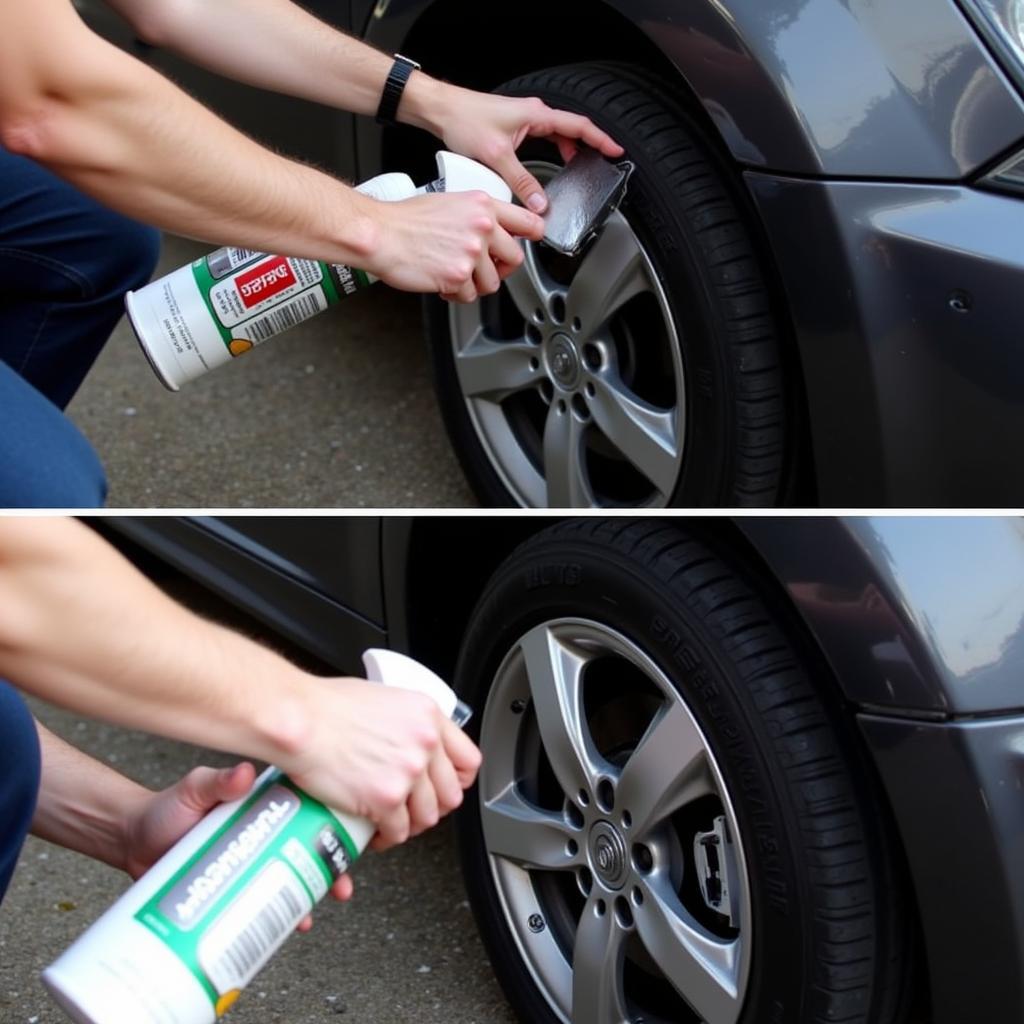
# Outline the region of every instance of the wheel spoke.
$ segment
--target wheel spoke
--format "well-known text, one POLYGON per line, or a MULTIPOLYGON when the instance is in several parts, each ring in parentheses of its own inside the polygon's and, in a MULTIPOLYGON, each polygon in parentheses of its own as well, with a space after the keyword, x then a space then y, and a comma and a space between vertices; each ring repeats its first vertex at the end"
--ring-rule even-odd
POLYGON ((717 937, 697 922, 686 910, 663 875, 642 884, 645 900, 635 913, 637 931, 647 950, 667 979, 706 1024, 735 1024, 743 1004, 738 989, 739 939, 728 940, 717 937))
POLYGON ((515 272, 505 279, 505 284, 516 307, 525 320, 531 322, 537 309, 545 308, 555 287, 554 282, 550 280, 537 258, 535 245, 523 242, 524 254, 524 262, 515 272))
POLYGON ((630 463, 637 469, 667 498, 674 488, 679 466, 679 449, 676 437, 677 414, 675 409, 662 409, 652 405, 632 393, 616 374, 601 378, 589 403, 594 422, 630 463))
POLYGON ((625 943, 625 933, 618 924, 610 907, 606 907, 603 914, 598 914, 596 898, 592 897, 586 904, 578 926, 574 949, 573 966, 573 1020, 590 1024, 628 1024, 629 1018, 623 992, 623 970, 625 943))
POLYGON ((600 234, 585 256, 573 280, 566 298, 568 316, 580 318, 589 335, 598 330, 627 302, 636 295, 651 289, 650 278, 639 246, 625 218, 616 213, 609 218, 600 234))
POLYGON ((583 440, 586 428, 569 409, 559 410, 557 401, 553 401, 549 410, 543 438, 544 468, 547 486, 547 507, 552 508, 591 508, 595 503, 587 475, 583 440))
POLYGON ((457 352, 455 363, 461 389, 465 397, 482 398, 499 403, 510 394, 535 384, 539 371, 531 367, 531 359, 536 359, 537 349, 524 340, 498 341, 487 336, 482 330, 478 330, 468 344, 457 352))
POLYGON ((558 641, 545 626, 538 626, 525 635, 520 643, 524 658, 535 713, 544 748, 556 777, 564 792, 573 799, 581 789, 592 790, 597 774, 596 766, 600 758, 593 746, 583 715, 581 687, 585 659, 558 641))
POLYGON ((490 854, 502 857, 528 869, 567 870, 582 862, 577 832, 570 827, 562 815, 539 808, 525 800, 513 782, 497 797, 481 806, 481 818, 486 845, 490 854), (577 853, 569 854, 569 841, 577 842, 577 853))
POLYGON ((616 807, 628 811, 631 817, 633 835, 642 836, 684 805, 702 796, 714 793, 715 788, 708 764, 706 747, 694 723, 682 705, 673 701, 665 705, 655 718, 624 766, 616 789, 616 807))

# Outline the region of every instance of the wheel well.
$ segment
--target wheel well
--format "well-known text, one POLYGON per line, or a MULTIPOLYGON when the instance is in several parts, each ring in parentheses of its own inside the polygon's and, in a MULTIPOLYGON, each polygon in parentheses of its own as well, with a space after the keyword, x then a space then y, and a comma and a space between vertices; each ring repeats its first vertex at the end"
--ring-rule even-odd
POLYGON ((448 679, 453 675, 466 623, 489 578, 516 546, 554 522, 554 517, 494 517, 416 518, 409 543, 406 571, 406 618, 410 653, 448 679))
MULTIPOLYGON (((555 11, 547 0, 525 0, 515 6, 513 16, 502 21, 500 12, 473 0, 438 0, 418 20, 402 43, 405 52, 425 60, 425 70, 433 76, 487 92, 501 83, 538 69, 584 61, 606 60, 635 63, 670 79, 680 76, 661 50, 631 21, 607 5, 580 0, 562 0, 555 11), (500 40, 500 45, 462 45, 465 40, 500 40)), ((416 180, 427 180, 434 167, 435 141, 423 133, 400 125, 383 133, 382 166, 407 168, 416 180)))

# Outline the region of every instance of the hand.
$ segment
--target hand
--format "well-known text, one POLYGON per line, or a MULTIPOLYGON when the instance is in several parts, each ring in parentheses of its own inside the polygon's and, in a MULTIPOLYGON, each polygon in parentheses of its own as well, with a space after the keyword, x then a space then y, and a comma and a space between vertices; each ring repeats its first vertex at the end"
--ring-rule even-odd
POLYGON ((551 108, 538 98, 516 98, 478 92, 446 85, 440 111, 439 133, 448 147, 454 151, 483 162, 500 174, 523 204, 540 215, 547 209, 547 200, 540 183, 519 161, 516 152, 526 137, 548 138, 556 144, 563 159, 568 162, 576 152, 578 140, 584 142, 610 158, 622 157, 624 149, 584 116, 551 108))
POLYGON ((336 679, 308 676, 300 694, 309 730, 298 749, 278 762, 295 782, 328 805, 375 822, 379 831, 373 844, 376 850, 399 844, 429 828, 462 803, 464 789, 473 784, 481 760, 479 750, 465 734, 443 715, 433 700, 421 694, 355 678, 336 679))
POLYGON ((541 239, 545 227, 541 218, 520 207, 494 200, 483 192, 422 195, 398 202, 374 202, 373 217, 379 230, 373 250, 375 254, 366 269, 389 284, 403 290, 440 293, 444 297, 467 303, 497 291, 501 281, 520 265, 524 255, 514 236, 541 239))
MULTIPOLYGON (((233 767, 219 770, 207 767, 195 768, 173 785, 158 793, 150 793, 126 814, 124 868, 133 879, 137 879, 217 805, 235 800, 247 793, 256 778, 253 764, 243 762, 233 767)), ((330 891, 335 898, 343 901, 352 897, 353 883, 347 873, 337 879, 330 891)), ((312 916, 307 916, 298 926, 299 931, 308 931, 312 926, 312 916)))

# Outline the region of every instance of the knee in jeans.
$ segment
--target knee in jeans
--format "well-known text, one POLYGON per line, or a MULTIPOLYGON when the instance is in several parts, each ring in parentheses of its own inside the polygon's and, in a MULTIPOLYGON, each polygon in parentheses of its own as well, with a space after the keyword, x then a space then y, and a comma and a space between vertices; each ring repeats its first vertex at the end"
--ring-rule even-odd
POLYGON ((0 681, 0 740, 2 747, 0 762, 5 771, 0 789, 4 806, 0 812, 5 823, 30 820, 36 803, 41 777, 41 761, 38 737, 33 719, 27 708, 9 684, 0 681))
POLYGON ((18 459, 9 479, 7 474, 0 471, 0 506, 16 508, 55 508, 90 509, 102 507, 106 501, 107 483, 105 472, 98 456, 91 446, 77 431, 69 430, 59 441, 59 446, 50 446, 45 459, 31 457, 31 462, 18 459))
POLYGON ((103 282, 101 291, 117 294, 142 287, 151 279, 159 257, 161 235, 157 229, 111 212, 108 224, 104 225, 104 249, 106 261, 102 274, 103 282))

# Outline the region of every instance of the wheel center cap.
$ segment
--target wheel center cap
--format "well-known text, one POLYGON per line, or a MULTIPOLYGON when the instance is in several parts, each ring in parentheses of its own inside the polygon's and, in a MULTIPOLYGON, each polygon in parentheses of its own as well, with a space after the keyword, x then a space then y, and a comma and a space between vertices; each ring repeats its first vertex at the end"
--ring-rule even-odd
POLYGON ((559 386, 566 389, 573 389, 579 382, 581 368, 579 355, 572 341, 567 335, 557 334, 550 340, 548 351, 548 363, 552 377, 559 386))
POLYGON ((626 846, 617 829, 608 822, 602 821, 595 824, 590 832, 589 845, 590 860, 594 871, 606 886, 615 889, 620 888, 626 877, 628 864, 626 846))

